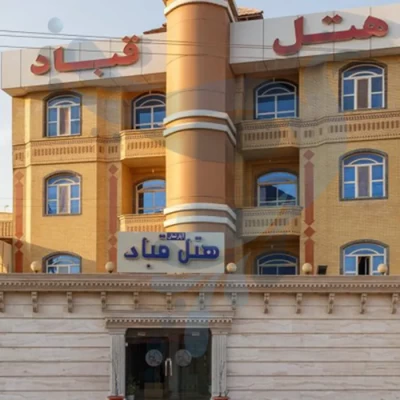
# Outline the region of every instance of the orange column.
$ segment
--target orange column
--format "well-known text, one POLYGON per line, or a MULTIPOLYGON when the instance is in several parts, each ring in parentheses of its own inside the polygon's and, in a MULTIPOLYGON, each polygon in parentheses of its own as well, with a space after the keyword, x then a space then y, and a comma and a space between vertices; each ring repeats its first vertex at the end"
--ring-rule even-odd
POLYGON ((233 81, 229 65, 229 53, 231 12, 227 2, 216 0, 168 0, 166 5, 168 50, 167 65, 167 114, 165 131, 166 143, 166 163, 167 203, 165 227, 167 231, 225 232, 226 236, 227 246, 231 247, 236 227, 235 214, 232 209, 234 188, 234 151, 236 143, 236 131, 230 117, 234 100, 233 81))

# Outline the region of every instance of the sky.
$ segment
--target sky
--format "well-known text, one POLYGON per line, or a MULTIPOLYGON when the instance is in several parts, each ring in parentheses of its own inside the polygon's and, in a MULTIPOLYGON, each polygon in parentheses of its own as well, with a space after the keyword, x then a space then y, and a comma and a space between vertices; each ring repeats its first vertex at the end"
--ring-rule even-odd
MULTIPOLYGON (((8 50, 2 46, 40 46, 69 43, 64 41, 10 37, 11 33, 3 31, 49 32, 49 21, 57 17, 62 23, 61 34, 86 35, 95 35, 121 37, 127 35, 140 34, 144 31, 160 26, 165 20, 163 12, 163 0, 69 0, 65 2, 50 0, 0 0, 0 52, 8 50)), ((257 8, 263 10, 265 18, 305 14, 322 11, 334 11, 342 9, 389 4, 397 3, 396 1, 378 0, 285 0, 281 1, 269 0, 236 0, 238 6, 257 8)), ((1 91, 0 96, 0 212, 12 210, 12 174, 11 151, 11 98, 1 91)))

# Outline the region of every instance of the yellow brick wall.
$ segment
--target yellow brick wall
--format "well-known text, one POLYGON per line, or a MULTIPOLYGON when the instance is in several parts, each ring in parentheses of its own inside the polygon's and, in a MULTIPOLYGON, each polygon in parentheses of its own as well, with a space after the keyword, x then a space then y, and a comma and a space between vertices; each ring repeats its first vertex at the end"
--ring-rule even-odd
MULTIPOLYGON (((311 149, 315 154, 313 159, 315 174, 315 222, 312 227, 317 232, 313 237, 315 244, 315 264, 328 264, 328 274, 338 274, 340 265, 340 247, 351 241, 366 239, 382 241, 390 247, 391 274, 400 273, 400 250, 396 244, 398 226, 397 219, 399 182, 398 141, 394 140, 366 141, 326 144, 311 149), (389 200, 370 200, 347 202, 339 202, 339 157, 352 150, 365 148, 385 151, 389 158, 389 200)), ((24 247, 24 270, 29 271, 30 262, 41 258, 55 251, 67 251, 79 254, 83 260, 84 272, 102 272, 104 264, 108 259, 109 193, 110 163, 95 162, 27 166, 24 170, 24 227, 26 243, 24 247), (83 176, 82 216, 44 217, 44 177, 52 173, 64 170, 75 171, 83 176)), ((237 115, 243 115, 245 119, 253 119, 254 107, 254 89, 264 81, 272 78, 289 80, 299 84, 300 108, 300 119, 311 120, 339 114, 339 71, 346 63, 336 62, 300 69, 296 72, 273 74, 255 74, 236 81, 236 85, 244 85, 244 94, 237 93, 236 107, 244 107, 241 111, 235 110, 237 115)), ((82 137, 111 137, 120 131, 131 127, 131 100, 145 92, 123 92, 118 89, 83 88, 75 91, 82 95, 82 137)), ((293 172, 299 176, 300 205, 304 205, 304 154, 308 149, 286 149, 282 148, 246 155, 242 166, 236 166, 236 174, 242 174, 240 179, 236 176, 236 207, 255 207, 255 184, 257 176, 268 171, 285 170, 293 172)), ((44 140, 45 120, 45 99, 49 93, 41 92, 13 100, 13 144, 17 145, 36 140, 44 140)), ((129 161, 112 163, 118 167, 118 215, 132 213, 135 206, 135 185, 145 179, 165 177, 165 167, 160 165, 159 160, 148 160, 144 166, 129 161)), ((382 57, 379 61, 387 64, 389 88, 387 109, 398 110, 400 103, 400 77, 397 73, 399 57, 382 57)), ((253 260, 268 247, 268 241, 263 240, 244 241, 243 254, 249 257, 245 264, 246 272, 252 271, 253 260)), ((300 264, 304 263, 304 243, 306 236, 295 239, 279 240, 280 251, 285 249, 300 255, 300 264)), ((308 227, 304 224, 302 231, 308 227)))

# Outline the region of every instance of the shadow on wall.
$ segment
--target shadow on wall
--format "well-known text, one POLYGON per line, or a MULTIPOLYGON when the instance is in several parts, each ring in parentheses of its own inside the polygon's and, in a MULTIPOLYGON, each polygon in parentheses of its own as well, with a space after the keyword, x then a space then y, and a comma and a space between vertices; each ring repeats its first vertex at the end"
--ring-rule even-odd
MULTIPOLYGON (((12 272, 16 272, 31 273, 31 263, 36 262, 42 267, 41 272, 55 273, 57 271, 60 273, 82 273, 83 270, 86 274, 98 273, 96 260, 84 258, 79 254, 65 250, 62 243, 58 249, 43 247, 26 243, 25 243, 21 250, 23 254, 23 268, 19 265, 17 265, 17 257, 14 256, 12 272)), ((0 248, 0 258, 1 256, 1 246, 0 248)), ((105 268, 101 269, 105 272, 105 268)), ((18 251, 16 248, 14 252, 18 251)))
POLYGON ((4 273, 8 273, 11 272, 12 266, 12 245, 10 242, 6 241, 0 240, 0 274, 4 273))

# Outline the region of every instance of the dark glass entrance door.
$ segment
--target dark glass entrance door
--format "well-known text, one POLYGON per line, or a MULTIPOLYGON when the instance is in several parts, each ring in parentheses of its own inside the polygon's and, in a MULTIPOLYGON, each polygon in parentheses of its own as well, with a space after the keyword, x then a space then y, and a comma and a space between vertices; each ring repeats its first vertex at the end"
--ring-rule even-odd
POLYGON ((126 374, 126 388, 127 400, 133 400, 130 396, 135 393, 134 400, 209 400, 211 396, 211 337, 208 329, 148 329, 146 330, 129 330, 127 335, 126 374))

